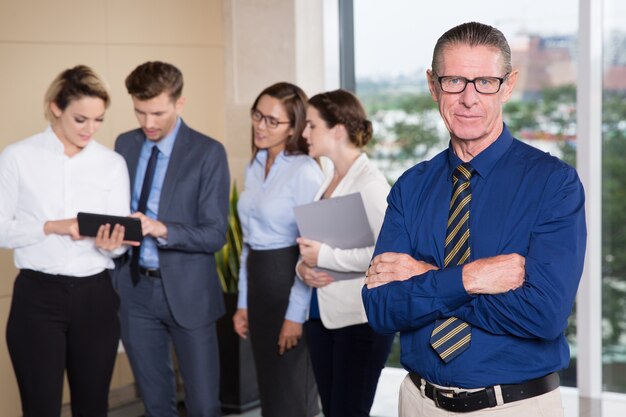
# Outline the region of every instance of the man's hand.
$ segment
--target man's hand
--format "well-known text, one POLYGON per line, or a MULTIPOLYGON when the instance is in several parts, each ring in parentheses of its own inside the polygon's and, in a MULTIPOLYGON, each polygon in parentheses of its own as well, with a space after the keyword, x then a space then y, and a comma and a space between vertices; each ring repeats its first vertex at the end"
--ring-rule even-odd
POLYGON ((420 275, 431 270, 437 270, 439 267, 415 259, 408 254, 391 252, 387 252, 378 255, 373 259, 367 272, 365 283, 369 289, 377 287, 393 281, 403 281, 417 275, 420 275))
POLYGON ((296 240, 299 245, 300 254, 302 259, 308 266, 313 267, 317 266, 317 263, 321 245, 321 243, 317 241, 300 237, 296 239, 296 240))
POLYGON ((243 339, 247 339, 248 327, 248 314, 247 309, 238 308, 232 319, 233 323, 234 331, 243 339))
POLYGON ((333 278, 328 273, 320 271, 316 271, 312 268, 308 266, 305 262, 299 262, 297 265, 297 272, 300 277, 305 284, 311 287, 317 288, 321 288, 333 282, 333 278))
POLYGON ((130 217, 138 218, 141 222, 143 236, 151 236, 157 238, 167 239, 167 228, 165 224, 157 220, 151 218, 140 212, 136 212, 132 214, 131 213, 130 217))
POLYGON ((280 355, 283 355, 285 351, 295 347, 302 335, 302 324, 285 319, 282 326, 279 336, 278 342, 279 352, 280 355))
POLYGON ((471 294, 497 294, 506 292, 518 288, 523 285, 525 274, 525 258, 517 254, 507 254, 477 260, 464 265, 462 271, 463 284, 467 292, 471 294))

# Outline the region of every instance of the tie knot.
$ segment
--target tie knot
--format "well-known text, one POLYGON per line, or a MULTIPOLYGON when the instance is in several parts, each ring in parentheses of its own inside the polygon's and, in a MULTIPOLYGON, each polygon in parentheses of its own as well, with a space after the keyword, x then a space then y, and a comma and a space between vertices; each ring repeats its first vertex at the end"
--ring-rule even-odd
POLYGON ((475 170, 471 165, 470 163, 463 163, 456 168, 453 174, 453 175, 457 180, 466 181, 470 180, 475 171, 475 170))
POLYGON ((157 145, 154 145, 151 150, 151 157, 153 157, 158 154, 159 150, 157 145))

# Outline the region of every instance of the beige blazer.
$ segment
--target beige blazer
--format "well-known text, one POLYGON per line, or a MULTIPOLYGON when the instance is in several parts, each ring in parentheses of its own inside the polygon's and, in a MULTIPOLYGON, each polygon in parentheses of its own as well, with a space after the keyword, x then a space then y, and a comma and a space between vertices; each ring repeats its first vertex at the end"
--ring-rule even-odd
MULTIPOLYGON (((322 244, 318 257, 318 266, 339 271, 363 271, 363 277, 354 279, 334 282, 325 287, 318 289, 318 296, 321 319, 325 327, 330 329, 344 327, 356 324, 366 323, 367 319, 361 297, 361 289, 364 284, 365 274, 373 254, 374 246, 364 248, 346 249, 340 249, 332 248, 326 244, 322 244)), ((370 228, 376 241, 382 224, 387 205, 386 200, 390 187, 384 176, 369 160, 366 154, 361 154, 330 196, 335 197, 351 194, 357 192, 361 193, 370 228)), ((331 181, 334 173, 331 167, 330 172, 315 197, 316 201, 320 199, 331 181)))

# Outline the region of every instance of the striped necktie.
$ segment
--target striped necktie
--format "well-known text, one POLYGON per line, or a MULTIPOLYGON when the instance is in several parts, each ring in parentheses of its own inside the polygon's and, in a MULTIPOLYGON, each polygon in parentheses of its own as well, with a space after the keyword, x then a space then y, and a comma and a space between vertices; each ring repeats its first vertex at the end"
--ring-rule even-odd
MULTIPOLYGON (((462 265, 468 261, 471 251, 469 243, 470 232, 469 227, 470 203, 472 198, 470 180, 475 170, 469 163, 463 163, 456 168, 453 174, 453 189, 450 203, 445 245, 444 267, 462 265)), ((471 328, 469 324, 455 317, 451 317, 436 320, 433 332, 432 331, 430 342, 443 361, 447 363, 456 357, 469 347, 471 336, 471 328)))

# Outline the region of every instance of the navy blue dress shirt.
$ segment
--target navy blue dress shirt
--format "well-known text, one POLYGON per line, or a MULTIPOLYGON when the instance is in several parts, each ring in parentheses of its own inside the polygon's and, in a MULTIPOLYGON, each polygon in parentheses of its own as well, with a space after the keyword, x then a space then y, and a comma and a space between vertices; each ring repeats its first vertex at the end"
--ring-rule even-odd
POLYGON ((521 288, 497 295, 470 295, 465 291, 462 281, 462 266, 443 268, 444 244, 454 168, 462 162, 450 148, 428 161, 420 163, 404 173, 391 190, 385 218, 373 256, 386 252, 406 253, 441 269, 368 290, 365 286, 362 295, 370 325, 380 333, 401 332, 401 362, 406 369, 417 373, 429 381, 446 386, 473 388, 526 381, 568 367, 570 349, 564 336, 582 272, 586 243, 586 232, 583 188, 575 169, 565 163, 514 138, 505 127, 496 141, 470 161, 476 172, 471 180, 470 231, 471 261, 503 254, 517 253, 525 258, 525 282, 521 288), (453 315, 471 324, 473 330, 470 348, 446 365, 429 344, 435 320, 453 315))

